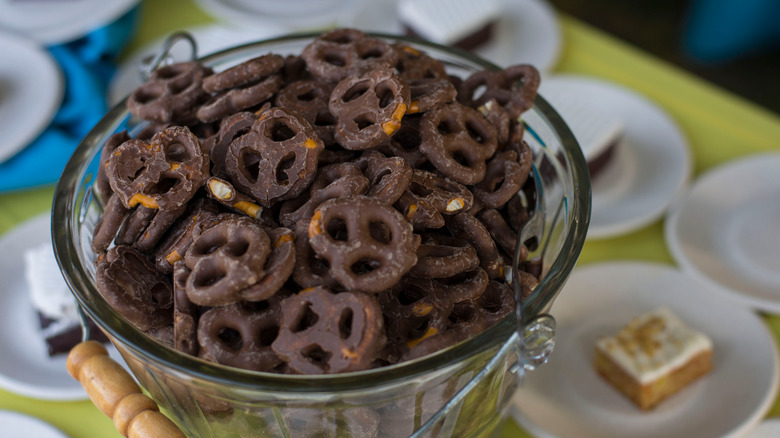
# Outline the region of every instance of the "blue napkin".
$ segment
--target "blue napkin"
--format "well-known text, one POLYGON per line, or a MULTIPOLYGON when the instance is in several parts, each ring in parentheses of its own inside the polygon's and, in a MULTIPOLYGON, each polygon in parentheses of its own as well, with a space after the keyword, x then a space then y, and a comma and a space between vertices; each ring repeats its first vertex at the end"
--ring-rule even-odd
POLYGON ((136 6, 113 23, 93 31, 81 38, 74 41, 49 47, 49 51, 62 69, 65 85, 63 102, 51 123, 35 141, 10 159, 0 164, 0 192, 15 190, 55 183, 61 174, 68 160, 81 140, 102 117, 107 111, 106 96, 108 84, 115 70, 118 56, 129 40, 135 28, 138 12, 136 6))
POLYGON ((774 0, 695 0, 690 3, 686 25, 683 37, 683 48, 686 54, 694 60, 706 63, 722 63, 747 55, 764 51, 777 50, 780 46, 780 1, 774 0))

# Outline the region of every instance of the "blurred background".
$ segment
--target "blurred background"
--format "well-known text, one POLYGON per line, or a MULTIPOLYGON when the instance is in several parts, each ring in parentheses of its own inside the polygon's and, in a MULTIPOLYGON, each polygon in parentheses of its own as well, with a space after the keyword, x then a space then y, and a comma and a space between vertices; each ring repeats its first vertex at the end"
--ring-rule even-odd
POLYGON ((780 112, 780 18, 780 0, 637 0, 633 1, 615 0, 549 0, 558 11, 569 14, 623 40, 760 105, 776 113, 780 112))

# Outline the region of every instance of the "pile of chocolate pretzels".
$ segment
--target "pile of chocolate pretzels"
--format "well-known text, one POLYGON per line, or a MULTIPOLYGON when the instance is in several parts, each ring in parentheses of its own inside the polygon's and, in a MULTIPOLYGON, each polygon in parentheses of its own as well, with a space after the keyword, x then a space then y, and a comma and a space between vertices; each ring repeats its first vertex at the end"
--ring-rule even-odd
MULTIPOLYGON (((377 39, 353 29, 340 29, 319 36, 298 55, 265 54, 218 73, 196 61, 159 67, 126 101, 132 117, 150 122, 133 139, 124 131, 109 138, 102 152, 96 190, 105 208, 93 234, 98 289, 109 304, 135 327, 177 350, 224 365, 265 372, 305 374, 339 373, 373 368, 421 357, 474 336, 512 312, 516 306, 507 273, 518 232, 529 216, 523 195, 532 163, 532 151, 524 141, 521 114, 532 106, 540 79, 537 70, 524 64, 499 71, 480 71, 464 79, 448 75, 443 63, 412 47, 377 39)), ((520 281, 525 292, 536 286, 538 273, 520 272, 520 281)))

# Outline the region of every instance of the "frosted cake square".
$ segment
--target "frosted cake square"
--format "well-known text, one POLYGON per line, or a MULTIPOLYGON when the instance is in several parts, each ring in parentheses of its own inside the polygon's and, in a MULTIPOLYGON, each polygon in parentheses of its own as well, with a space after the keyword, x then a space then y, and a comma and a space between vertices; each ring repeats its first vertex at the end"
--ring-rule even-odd
POLYGON ((607 381, 644 410, 650 409, 669 396, 677 392, 699 377, 708 373, 712 366, 712 342, 706 335, 687 326, 683 321, 667 308, 661 308, 636 317, 614 335, 602 337, 596 341, 594 364, 596 371, 607 381))

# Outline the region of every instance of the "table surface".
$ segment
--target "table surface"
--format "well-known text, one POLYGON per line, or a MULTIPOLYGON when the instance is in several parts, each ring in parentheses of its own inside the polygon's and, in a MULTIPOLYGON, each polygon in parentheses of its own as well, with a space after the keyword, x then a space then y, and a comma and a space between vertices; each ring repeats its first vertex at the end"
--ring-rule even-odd
MULTIPOLYGON (((611 37, 571 17, 561 16, 563 48, 555 71, 584 74, 616 82, 643 94, 665 109, 675 119, 688 139, 695 163, 694 176, 722 163, 747 155, 780 149, 780 120, 778 116, 611 37)), ((90 401, 68 402, 55 402, 36 400, 0 390, 0 409, 8 409, 30 414, 51 423, 71 437, 90 438, 119 436, 110 420, 97 410, 90 401)), ((660 220, 635 232, 615 238, 586 242, 579 261, 580 265, 611 260, 640 260, 674 264, 663 239, 662 224, 660 220)), ((142 5, 139 30, 129 48, 129 52, 177 29, 214 21, 188 0, 157 2, 145 0, 142 5)), ((53 187, 43 187, 35 189, 0 195, 0 235, 25 220, 50 209, 53 187)), ((780 316, 761 315, 775 336, 780 343, 780 316)), ((501 432, 503 438, 528 436, 510 420, 501 432)), ((780 418, 780 400, 776 400, 768 415, 780 418)))

